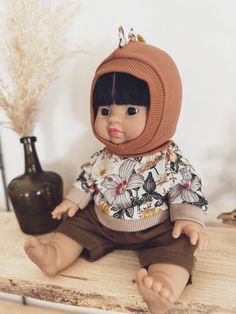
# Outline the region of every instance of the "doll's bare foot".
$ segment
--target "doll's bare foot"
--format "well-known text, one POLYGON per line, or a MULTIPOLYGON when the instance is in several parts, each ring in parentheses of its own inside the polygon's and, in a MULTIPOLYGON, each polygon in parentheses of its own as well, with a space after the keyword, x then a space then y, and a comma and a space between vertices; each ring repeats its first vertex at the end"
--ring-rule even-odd
POLYGON ((24 248, 26 253, 33 262, 45 273, 50 276, 55 276, 58 272, 58 270, 56 264, 56 248, 49 244, 43 244, 40 240, 35 237, 31 237, 26 240, 24 248))
POLYGON ((140 293, 143 297, 147 303, 149 309, 152 314, 161 314, 165 313, 170 309, 173 307, 174 301, 172 293, 170 288, 169 285, 164 285, 163 282, 162 278, 159 278, 159 279, 149 275, 146 269, 142 268, 143 269, 140 269, 137 275, 137 281, 138 289, 140 293))
POLYGON ((189 278, 189 274, 185 268, 176 265, 168 264, 154 264, 149 266, 148 271, 142 267, 137 274, 137 286, 140 293, 143 297, 147 303, 149 309, 152 314, 162 314, 166 313, 173 307, 174 303, 180 295, 185 287, 189 278))
POLYGON ((27 239, 25 246, 25 252, 34 263, 45 273, 50 276, 54 276, 59 272, 65 269, 78 259, 83 249, 81 245, 69 237, 59 232, 55 232, 48 243, 44 244, 34 237, 27 239))

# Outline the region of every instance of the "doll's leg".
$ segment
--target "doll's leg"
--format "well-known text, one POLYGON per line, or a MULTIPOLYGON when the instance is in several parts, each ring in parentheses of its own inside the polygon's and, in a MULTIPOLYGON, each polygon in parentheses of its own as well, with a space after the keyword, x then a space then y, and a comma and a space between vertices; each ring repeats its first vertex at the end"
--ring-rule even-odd
POLYGON ((137 283, 138 289, 140 293, 146 301, 148 306, 151 313, 156 314, 162 314, 167 312, 173 307, 174 303, 178 298, 181 294, 185 287, 188 281, 189 277, 189 272, 184 268, 180 266, 172 264, 153 264, 149 266, 148 271, 142 267, 137 274, 137 283))
POLYGON ((82 251, 82 246, 72 239, 62 233, 56 232, 52 237, 49 242, 45 244, 35 237, 30 237, 26 242, 24 247, 26 253, 29 257, 42 271, 48 275, 53 276, 73 263, 78 257, 82 251))

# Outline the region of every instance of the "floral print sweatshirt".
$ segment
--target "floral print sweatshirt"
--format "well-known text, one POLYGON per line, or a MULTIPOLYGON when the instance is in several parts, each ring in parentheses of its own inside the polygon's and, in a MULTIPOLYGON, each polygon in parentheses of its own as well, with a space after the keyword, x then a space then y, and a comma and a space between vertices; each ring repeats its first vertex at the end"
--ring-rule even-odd
POLYGON ((67 194, 66 198, 78 204, 80 209, 84 209, 92 199, 94 199, 95 211, 100 222, 108 228, 118 231, 132 232, 142 230, 164 222, 169 216, 172 222, 178 219, 192 220, 203 225, 204 213, 207 209, 207 202, 201 190, 202 184, 194 169, 189 162, 183 155, 176 144, 172 142, 166 149, 148 156, 132 158, 122 157, 110 154, 105 148, 97 152, 92 156, 90 161, 81 166, 81 172, 71 191, 67 194))

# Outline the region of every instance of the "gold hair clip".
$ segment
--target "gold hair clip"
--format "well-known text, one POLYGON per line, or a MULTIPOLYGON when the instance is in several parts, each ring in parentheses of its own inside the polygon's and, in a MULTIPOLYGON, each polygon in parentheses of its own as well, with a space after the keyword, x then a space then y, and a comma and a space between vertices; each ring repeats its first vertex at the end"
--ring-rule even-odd
POLYGON ((146 43, 146 42, 143 36, 139 34, 137 34, 137 39, 139 42, 146 43))

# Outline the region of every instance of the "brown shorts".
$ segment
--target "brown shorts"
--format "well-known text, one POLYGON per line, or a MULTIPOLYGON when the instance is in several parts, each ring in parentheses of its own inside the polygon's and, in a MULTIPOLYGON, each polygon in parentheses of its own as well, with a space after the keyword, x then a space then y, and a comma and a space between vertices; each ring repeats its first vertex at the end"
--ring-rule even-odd
POLYGON ((190 244, 189 240, 185 235, 181 235, 178 239, 174 239, 172 236, 173 225, 169 219, 160 224, 144 230, 136 232, 122 232, 112 230, 102 225, 98 220, 95 212, 93 208, 93 202, 89 202, 91 203, 84 209, 77 212, 75 216, 66 218, 59 226, 56 231, 64 234, 76 241, 84 248, 82 255, 91 261, 95 261, 110 252, 117 249, 137 250, 140 261, 141 267, 146 267, 151 264, 158 263, 164 263, 175 264, 184 267, 191 275, 192 271, 194 258, 193 255, 196 247, 190 244))

